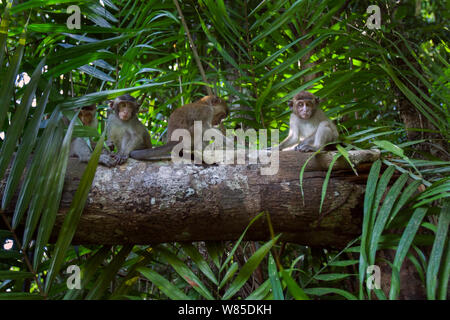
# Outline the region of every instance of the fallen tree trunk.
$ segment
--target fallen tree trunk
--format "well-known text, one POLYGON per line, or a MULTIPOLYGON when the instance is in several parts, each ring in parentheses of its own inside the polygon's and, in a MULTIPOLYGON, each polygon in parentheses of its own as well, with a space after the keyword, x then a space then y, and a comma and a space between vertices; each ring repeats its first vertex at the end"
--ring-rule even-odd
MULTIPOLYGON (((323 181, 332 158, 332 153, 321 153, 308 162, 303 178, 304 200, 303 204, 300 188, 299 175, 301 168, 310 155, 297 152, 280 152, 279 171, 274 175, 260 175, 261 164, 233 165, 214 165, 174 164, 170 162, 141 162, 130 159, 125 165, 114 168, 98 167, 73 243, 92 244, 142 244, 179 241, 234 240, 239 237, 252 218, 263 211, 268 211, 275 233, 283 233, 282 240, 314 246, 341 247, 361 233, 363 195, 366 175, 371 163, 379 157, 379 152, 364 150, 349 154, 360 176, 355 175, 346 161, 342 158, 334 165, 321 214, 319 211, 323 181)), ((85 165, 71 158, 68 167, 61 206, 56 225, 60 226, 70 204, 83 172, 85 165)), ((267 219, 261 218, 253 224, 246 234, 246 240, 264 240, 270 238, 267 219)))

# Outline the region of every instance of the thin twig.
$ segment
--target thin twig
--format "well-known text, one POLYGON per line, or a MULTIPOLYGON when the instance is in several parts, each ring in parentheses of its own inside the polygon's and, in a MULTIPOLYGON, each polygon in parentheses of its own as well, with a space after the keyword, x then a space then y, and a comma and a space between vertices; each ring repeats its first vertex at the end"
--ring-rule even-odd
POLYGON ((194 43, 187 25, 185 19, 178 2, 177 0, 173 0, 174 3, 180 16, 190 44, 192 50, 201 75, 205 84, 206 84, 206 88, 208 95, 213 95, 213 93, 207 82, 206 75, 199 57, 197 51, 197 49, 194 43))

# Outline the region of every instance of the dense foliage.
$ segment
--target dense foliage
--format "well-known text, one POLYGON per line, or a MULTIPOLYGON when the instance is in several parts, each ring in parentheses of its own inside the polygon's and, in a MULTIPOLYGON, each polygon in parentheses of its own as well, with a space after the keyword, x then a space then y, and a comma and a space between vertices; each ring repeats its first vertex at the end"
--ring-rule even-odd
MULTIPOLYGON (((320 0, 217 0, 182 1, 181 7, 206 72, 208 84, 233 107, 225 123, 226 128, 281 129, 280 139, 286 137, 289 117, 288 100, 299 91, 308 89, 323 99, 322 108, 339 126, 341 146, 336 156, 346 156, 348 150, 378 148, 383 151, 382 159, 373 164, 368 178, 361 235, 341 251, 280 244, 276 235, 266 243, 243 242, 225 243, 166 244, 157 246, 70 246, 94 175, 102 143, 98 143, 55 244, 48 244, 59 205, 71 136, 93 136, 103 141, 102 131, 107 110, 101 109, 99 133, 83 129, 73 116, 80 106, 99 102, 106 109, 106 100, 127 92, 136 97, 147 94, 140 118, 150 130, 154 146, 160 144, 166 129, 168 116, 176 107, 205 95, 204 84, 173 0, 40 1, 4 1, 0 3, 0 181, 5 180, 2 192, 0 235, 0 298, 97 299, 225 299, 236 298, 259 299, 397 299, 403 284, 399 275, 402 264, 411 263, 422 282, 428 299, 446 299, 450 267, 448 228, 450 221, 450 166, 449 141, 450 137, 448 15, 445 1, 377 1, 382 13, 381 30, 366 28, 368 1, 320 0), (381 262, 389 265, 390 291, 366 288, 367 267, 381 262), (83 273, 81 290, 67 290, 67 267, 71 265, 79 265, 83 273), (71 14, 66 9, 76 4, 82 12, 81 29, 69 29, 66 23, 71 14), (394 248, 393 259, 380 259, 378 252, 394 248), (17 192, 18 196, 11 221, 6 218, 6 208, 10 208, 17 192), (73 119, 68 127, 63 125, 63 115, 73 119)), ((271 219, 263 213, 254 219, 271 219)))

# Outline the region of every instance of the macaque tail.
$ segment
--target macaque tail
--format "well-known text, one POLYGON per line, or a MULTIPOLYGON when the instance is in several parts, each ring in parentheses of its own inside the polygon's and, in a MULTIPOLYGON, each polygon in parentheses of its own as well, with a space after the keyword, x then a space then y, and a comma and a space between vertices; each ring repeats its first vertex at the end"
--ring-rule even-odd
POLYGON ((162 146, 149 149, 147 149, 135 150, 130 153, 130 157, 137 160, 163 160, 170 159, 171 157, 171 152, 173 148, 179 142, 171 141, 166 144, 162 146))

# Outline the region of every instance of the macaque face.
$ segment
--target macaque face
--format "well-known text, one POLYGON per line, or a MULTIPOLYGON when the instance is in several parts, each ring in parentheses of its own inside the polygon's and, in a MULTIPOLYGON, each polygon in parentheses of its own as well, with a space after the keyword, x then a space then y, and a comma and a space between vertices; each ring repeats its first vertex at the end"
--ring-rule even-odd
POLYGON ((133 117, 135 109, 136 108, 134 104, 130 102, 120 102, 117 107, 117 109, 116 111, 119 118, 123 121, 127 121, 131 119, 133 117))
POLYGON ((226 114, 223 112, 219 112, 221 113, 216 114, 213 119, 212 121, 212 125, 218 125, 220 124, 222 120, 226 118, 226 114))
POLYGON ((94 119, 95 114, 96 110, 95 106, 90 106, 86 107, 83 107, 80 112, 79 115, 80 120, 82 121, 83 125, 90 125, 94 119))
POLYGON ((313 114, 315 109, 315 104, 313 100, 296 100, 294 103, 294 111, 300 118, 305 120, 310 119, 313 114))

